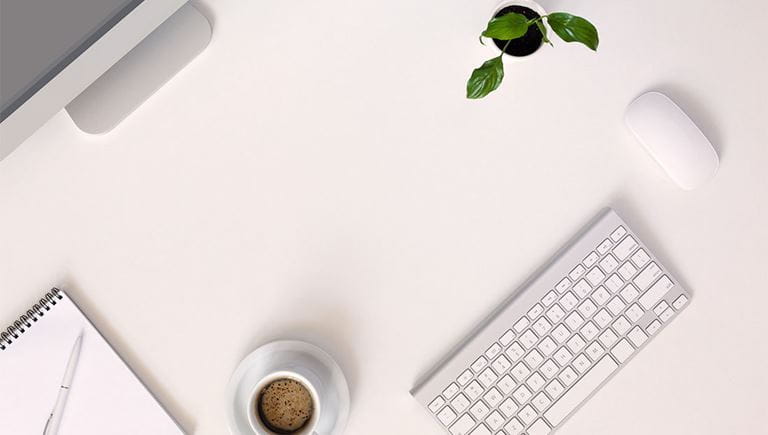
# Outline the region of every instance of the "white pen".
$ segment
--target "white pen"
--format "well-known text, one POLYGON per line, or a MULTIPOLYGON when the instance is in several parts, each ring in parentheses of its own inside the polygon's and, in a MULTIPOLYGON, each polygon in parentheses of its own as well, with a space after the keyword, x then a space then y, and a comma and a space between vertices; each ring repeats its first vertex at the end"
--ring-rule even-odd
POLYGON ((58 431, 70 388, 73 380, 80 353, 82 341, 82 331, 74 343, 59 391, 56 401, 44 429, 43 435, 55 435, 58 431))

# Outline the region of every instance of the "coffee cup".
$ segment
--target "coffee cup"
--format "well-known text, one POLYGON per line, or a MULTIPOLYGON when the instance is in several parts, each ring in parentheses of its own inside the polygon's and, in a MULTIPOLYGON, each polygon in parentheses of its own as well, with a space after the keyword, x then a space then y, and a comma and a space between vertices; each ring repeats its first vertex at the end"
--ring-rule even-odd
MULTIPOLYGON (((253 389, 252 396, 248 403, 247 413, 251 427, 256 434, 263 435, 314 435, 322 410, 322 406, 316 385, 317 381, 313 382, 301 373, 293 370, 281 370, 269 374, 262 378, 253 389)), ((310 378, 315 376, 309 374, 310 378)))

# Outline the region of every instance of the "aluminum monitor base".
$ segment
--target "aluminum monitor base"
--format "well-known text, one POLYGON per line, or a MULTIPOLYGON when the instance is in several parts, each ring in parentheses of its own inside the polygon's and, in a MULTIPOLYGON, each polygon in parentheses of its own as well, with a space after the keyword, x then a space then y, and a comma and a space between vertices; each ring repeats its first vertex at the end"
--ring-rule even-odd
POLYGON ((191 61, 207 46, 211 38, 211 26, 207 19, 195 8, 188 3, 183 6, 66 106, 66 110, 77 126, 84 132, 91 134, 104 134, 113 129, 191 61))

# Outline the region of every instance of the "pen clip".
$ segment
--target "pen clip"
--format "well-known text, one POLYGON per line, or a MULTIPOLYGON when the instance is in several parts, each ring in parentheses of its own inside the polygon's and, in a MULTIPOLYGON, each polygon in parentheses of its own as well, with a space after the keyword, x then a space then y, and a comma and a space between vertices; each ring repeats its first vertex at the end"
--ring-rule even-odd
POLYGON ((43 435, 47 435, 48 431, 49 425, 53 416, 53 414, 52 412, 49 416, 49 417, 46 422, 43 433, 43 435))

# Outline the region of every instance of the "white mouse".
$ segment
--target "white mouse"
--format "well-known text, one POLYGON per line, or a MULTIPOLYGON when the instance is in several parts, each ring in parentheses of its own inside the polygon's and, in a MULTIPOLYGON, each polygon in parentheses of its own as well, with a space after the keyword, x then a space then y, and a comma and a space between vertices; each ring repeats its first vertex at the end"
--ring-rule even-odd
POLYGON ((716 152, 709 141, 689 117, 666 95, 655 91, 643 94, 630 103, 626 111, 625 120, 628 127, 651 155, 665 171, 670 178, 683 189, 690 190, 697 188, 713 177, 719 167, 719 160, 716 152))

